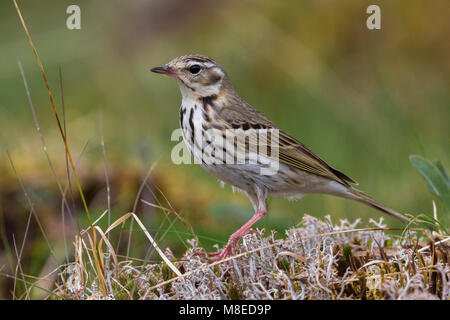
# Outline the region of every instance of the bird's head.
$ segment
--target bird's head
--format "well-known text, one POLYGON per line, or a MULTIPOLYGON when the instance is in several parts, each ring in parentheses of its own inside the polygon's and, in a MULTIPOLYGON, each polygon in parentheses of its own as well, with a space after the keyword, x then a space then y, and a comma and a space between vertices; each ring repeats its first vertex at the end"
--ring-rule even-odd
POLYGON ((156 73, 165 74, 173 77, 176 79, 181 91, 183 98, 199 98, 217 95, 223 90, 231 86, 231 85, 225 72, 219 64, 214 60, 206 56, 200 55, 186 55, 175 58, 164 66, 152 68, 151 71, 156 73))

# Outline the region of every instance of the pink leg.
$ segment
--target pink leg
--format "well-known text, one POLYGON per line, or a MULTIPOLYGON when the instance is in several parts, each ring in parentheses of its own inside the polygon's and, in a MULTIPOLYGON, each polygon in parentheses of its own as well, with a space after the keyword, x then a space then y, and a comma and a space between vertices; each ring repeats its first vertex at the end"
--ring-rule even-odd
POLYGON ((209 260, 212 261, 216 261, 221 260, 229 256, 232 250, 237 243, 240 239, 242 237, 246 234, 253 224, 266 215, 266 211, 262 211, 258 210, 253 216, 253 217, 234 233, 230 237, 228 242, 224 249, 217 251, 219 252, 211 253, 208 254, 214 257, 209 260))

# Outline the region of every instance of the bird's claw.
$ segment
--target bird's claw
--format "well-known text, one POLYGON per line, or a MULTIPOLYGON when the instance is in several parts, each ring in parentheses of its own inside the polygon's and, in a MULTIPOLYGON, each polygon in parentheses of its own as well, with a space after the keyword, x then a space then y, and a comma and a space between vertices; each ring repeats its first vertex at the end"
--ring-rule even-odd
POLYGON ((212 257, 207 259, 210 262, 216 262, 225 259, 231 255, 234 249, 234 244, 227 244, 224 248, 216 252, 208 253, 209 254, 207 255, 212 257))

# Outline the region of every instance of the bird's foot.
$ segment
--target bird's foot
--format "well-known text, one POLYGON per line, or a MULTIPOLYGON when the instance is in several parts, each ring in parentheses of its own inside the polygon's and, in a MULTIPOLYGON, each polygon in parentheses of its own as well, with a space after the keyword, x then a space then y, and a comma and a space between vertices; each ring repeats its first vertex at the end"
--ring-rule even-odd
POLYGON ((208 258, 209 263, 210 262, 214 262, 219 261, 225 259, 230 256, 233 252, 235 247, 235 244, 233 243, 228 243, 224 248, 216 252, 208 253, 208 257, 211 256, 211 258, 208 258))
POLYGON ((242 230, 237 232, 231 236, 226 246, 222 249, 216 252, 206 254, 212 258, 208 258, 209 262, 214 262, 219 261, 225 259, 231 255, 235 251, 236 245, 241 238, 246 235, 256 233, 256 231, 252 229, 248 229, 246 230, 242 230))
POLYGON ((194 254, 198 256, 201 256, 205 258, 210 262, 215 262, 226 258, 230 256, 234 251, 235 244, 232 244, 228 243, 223 249, 219 250, 216 252, 207 252, 203 249, 199 250, 196 250, 194 254))

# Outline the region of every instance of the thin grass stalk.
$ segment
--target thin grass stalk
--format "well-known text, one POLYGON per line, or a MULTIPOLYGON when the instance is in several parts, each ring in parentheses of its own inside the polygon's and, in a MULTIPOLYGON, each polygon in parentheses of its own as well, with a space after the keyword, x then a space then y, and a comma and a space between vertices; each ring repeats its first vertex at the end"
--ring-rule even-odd
MULTIPOLYGON (((21 254, 18 253, 14 235, 13 236, 13 244, 16 256, 17 262, 17 264, 15 273, 16 277, 19 270, 20 272, 20 274, 23 280, 24 287, 26 294, 26 295, 29 300, 28 288, 27 288, 24 276, 24 274, 21 263, 21 254)), ((16 287, 14 284, 14 293, 15 291, 16 287)), ((15 297, 15 294, 14 295, 15 297)))
MULTIPOLYGON (((63 298, 63 297, 58 295, 53 292, 48 290, 49 289, 38 287, 40 286, 34 286, 34 284, 30 282, 26 281, 25 281, 27 285, 33 286, 37 288, 47 292, 48 293, 52 295, 54 295, 59 298, 63 298)), ((4 276, 4 277, 13 279, 24 282, 23 281, 25 280, 16 277, 9 274, 4 273, 0 272, 0 275, 4 276)))
POLYGON ((34 204, 32 202, 30 197, 23 184, 22 180, 19 176, 11 157, 9 153, 9 151, 7 151, 7 155, 11 166, 15 175, 24 194, 30 208, 30 210, 34 217, 43 236, 45 241, 56 264, 58 264, 56 257, 56 256, 52 247, 44 230, 39 218, 34 208, 34 204))
MULTIPOLYGON (((62 196, 62 200, 63 204, 62 208, 63 212, 62 217, 63 226, 65 225, 64 212, 64 204, 72 217, 72 214, 69 206, 66 200, 61 184, 57 175, 54 167, 49 155, 47 146, 45 140, 41 131, 39 123, 34 106, 32 101, 30 92, 28 84, 23 68, 21 61, 19 59, 18 63, 20 71, 24 84, 29 104, 32 114, 36 129, 40 138, 41 144, 44 152, 59 190, 62 196)), ((63 233, 64 243, 66 251, 66 260, 68 261, 67 245, 67 241, 66 237, 65 228, 63 228, 63 233)))
POLYGON ((162 251, 157 244, 153 238, 149 233, 138 217, 132 212, 129 212, 114 222, 105 232, 106 233, 110 232, 111 230, 121 223, 122 223, 127 219, 131 217, 133 217, 136 221, 144 233, 147 238, 150 242, 155 248, 158 253, 163 260, 173 272, 179 276, 181 276, 180 272, 167 257, 162 251))
POLYGON ((0 196, 0 235, 7 258, 10 269, 12 272, 14 269, 14 261, 12 251, 6 233, 6 229, 4 216, 2 199, 0 196))
MULTIPOLYGON (((28 233, 29 228, 31 220, 32 214, 31 209, 28 216, 28 217, 26 226, 23 239, 21 248, 19 256, 21 257, 22 255, 28 233)), ((14 282, 14 286, 13 297, 15 297, 15 294, 16 282, 14 282)), ((17 268, 16 270, 16 277, 17 275, 17 268)))
MULTIPOLYGON (((63 84, 62 69, 60 65, 59 70, 60 87, 61 95, 61 102, 62 110, 63 122, 64 136, 67 138, 66 115, 65 108, 64 93, 63 84)), ((72 208, 75 208, 74 197, 73 198, 72 186, 70 176, 69 168, 69 164, 67 152, 65 152, 66 167, 67 179, 67 185, 69 190, 71 201, 72 199, 72 208)), ((77 165, 76 160, 75 165, 77 165)), ((77 230, 77 234, 78 232, 80 230, 77 230)), ((77 227, 79 227, 78 224, 77 227)))
MULTIPOLYGON (((38 64, 46 87, 52 109, 59 129, 72 170, 75 180, 90 226, 93 236, 93 242, 91 242, 94 258, 96 262, 96 267, 100 269, 100 265, 98 264, 99 258, 97 254, 95 243, 97 242, 96 236, 96 232, 93 226, 89 210, 87 204, 78 176, 66 138, 56 109, 52 93, 51 92, 43 65, 31 37, 27 27, 20 10, 17 4, 16 0, 13 0, 15 7, 25 32, 38 64)), ((98 273, 101 274, 103 270, 97 269, 98 273)))
POLYGON ((94 264, 95 268, 97 271, 97 275, 99 282, 99 287, 101 292, 105 295, 107 295, 107 288, 106 281, 104 275, 104 268, 102 267, 103 263, 102 265, 103 256, 99 254, 99 253, 95 245, 95 243, 88 233, 88 235, 87 233, 89 243, 93 251, 94 264))
MULTIPOLYGON (((157 161, 156 160, 147 172, 142 182, 141 183, 136 196, 133 206, 132 212, 136 213, 138 202, 143 190, 147 180, 157 163, 157 161)), ((131 242, 131 238, 133 227, 133 218, 130 223, 130 229, 127 246, 126 256, 128 259, 130 248, 131 242)), ((119 238, 119 242, 122 235, 123 228, 122 228, 120 232, 119 238)), ((118 249, 119 244, 120 243, 118 242, 117 247, 118 249)))
POLYGON ((51 92, 43 65, 37 51, 36 47, 35 47, 27 27, 20 10, 17 4, 16 0, 13 0, 15 7, 29 42, 35 56, 41 72, 47 91, 55 118, 62 138, 64 143, 65 148, 73 171, 74 176, 84 207, 86 213, 95 239, 95 231, 92 225, 91 217, 89 211, 81 186, 68 145, 55 105, 52 93, 51 92))
MULTIPOLYGON (((104 172, 106 181, 107 195, 107 200, 108 222, 108 227, 110 226, 111 222, 111 204, 110 187, 110 183, 107 164, 105 147, 103 129, 103 116, 102 107, 103 106, 99 105, 99 114, 101 145, 104 164, 104 172)), ((110 238, 109 233, 108 235, 108 241, 110 238)))

